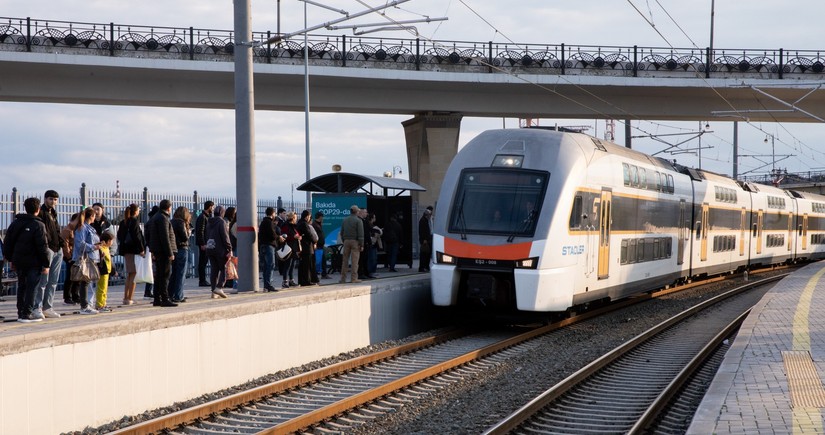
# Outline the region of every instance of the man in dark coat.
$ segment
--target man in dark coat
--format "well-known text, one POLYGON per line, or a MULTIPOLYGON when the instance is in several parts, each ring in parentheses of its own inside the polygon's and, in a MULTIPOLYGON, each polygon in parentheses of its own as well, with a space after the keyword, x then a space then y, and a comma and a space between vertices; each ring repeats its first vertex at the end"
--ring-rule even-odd
POLYGON ((39 217, 40 211, 40 200, 36 198, 29 198, 24 201, 25 214, 18 214, 7 230, 4 248, 4 256, 10 260, 13 268, 17 271, 18 279, 17 307, 18 313, 18 322, 26 323, 42 321, 42 317, 33 316, 35 292, 42 275, 49 275, 50 257, 45 225, 39 217))
POLYGON ((38 216, 44 224, 47 243, 50 257, 49 274, 41 276, 35 292, 34 305, 35 303, 34 316, 42 318, 59 318, 60 314, 54 310, 54 295, 59 281, 63 260, 62 252, 63 240, 60 234, 60 226, 57 220, 56 208, 59 196, 55 190, 47 190, 44 195, 44 200, 41 206, 38 216))
POLYGON ((284 241, 280 234, 280 227, 276 226, 275 208, 271 207, 267 207, 265 211, 265 216, 262 220, 259 227, 258 238, 259 247, 264 263, 263 271, 264 285, 264 290, 268 292, 274 292, 278 291, 273 285, 276 261, 275 257, 277 248, 284 241))
POLYGON ((177 252, 177 246, 170 219, 172 204, 170 200, 162 199, 158 206, 158 210, 147 224, 148 243, 155 267, 153 306, 174 307, 178 305, 170 300, 168 293, 168 287, 172 269, 172 262, 177 252))
POLYGON ((328 279, 330 278, 327 273, 326 263, 324 260, 325 236, 323 225, 324 213, 319 211, 315 213, 315 218, 312 222, 312 225, 317 235, 318 239, 316 243, 315 256, 315 261, 316 273, 321 275, 321 279, 328 279))
POLYGON ((432 242, 433 238, 432 229, 432 217, 433 207, 428 205, 419 221, 418 232, 420 246, 419 251, 419 272, 428 272, 430 269, 430 264, 432 252, 432 242))
POLYGON ((403 230, 395 214, 391 214, 389 221, 384 230, 383 239, 385 244, 385 248, 387 252, 389 272, 398 272, 395 268, 397 261, 398 254, 402 241, 402 236, 403 230))
POLYGON ((197 217, 195 225, 195 232, 196 244, 198 247, 198 267, 197 271, 199 280, 199 287, 209 287, 210 285, 207 280, 206 271, 206 266, 208 262, 208 257, 206 253, 206 229, 208 220, 212 217, 214 205, 215 205, 213 201, 206 201, 204 204, 204 208, 200 215, 197 217))
POLYGON ((369 213, 366 208, 360 210, 358 215, 362 222, 365 238, 364 237, 363 251, 359 259, 358 273, 359 279, 373 279, 377 277, 370 274, 367 267, 368 262, 369 252, 372 246, 371 238, 372 230, 372 226, 368 219, 369 213))

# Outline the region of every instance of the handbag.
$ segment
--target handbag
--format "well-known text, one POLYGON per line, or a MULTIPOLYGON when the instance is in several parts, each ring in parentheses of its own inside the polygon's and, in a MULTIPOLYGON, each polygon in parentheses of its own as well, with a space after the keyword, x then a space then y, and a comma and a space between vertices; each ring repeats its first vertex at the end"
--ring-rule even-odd
POLYGON ((280 260, 285 260, 289 257, 292 252, 291 248, 287 243, 283 243, 282 247, 276 251, 278 256, 280 260))
POLYGON ((227 261, 226 268, 226 280, 233 280, 238 279, 237 269, 236 265, 237 257, 233 257, 227 261))
POLYGON ((153 284, 154 282, 152 268, 152 261, 151 254, 147 248, 144 256, 136 255, 134 257, 136 272, 135 283, 146 283, 153 284))
POLYGON ((86 283, 100 280, 100 274, 97 266, 91 258, 90 258, 84 253, 80 259, 73 264, 71 271, 71 280, 77 282, 82 282, 86 283))

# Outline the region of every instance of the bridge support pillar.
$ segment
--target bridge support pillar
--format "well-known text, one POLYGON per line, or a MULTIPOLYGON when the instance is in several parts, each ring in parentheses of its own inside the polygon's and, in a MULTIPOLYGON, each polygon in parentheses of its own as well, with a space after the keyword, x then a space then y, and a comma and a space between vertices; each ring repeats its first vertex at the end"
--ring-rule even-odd
POLYGON ((414 212, 420 214, 420 210, 429 205, 435 205, 447 168, 457 152, 460 127, 462 115, 454 113, 435 113, 429 112, 415 115, 412 119, 402 122, 405 132, 410 181, 414 182, 426 188, 426 192, 411 192, 412 196, 414 212))

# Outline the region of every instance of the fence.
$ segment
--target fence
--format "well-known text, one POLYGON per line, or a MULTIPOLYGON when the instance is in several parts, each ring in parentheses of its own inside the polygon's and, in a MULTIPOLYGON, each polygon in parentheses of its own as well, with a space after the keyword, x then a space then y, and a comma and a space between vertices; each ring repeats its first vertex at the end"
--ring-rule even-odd
MULTIPOLYGON (((107 217, 116 228, 123 219, 123 212, 126 206, 133 203, 137 204, 142 208, 141 218, 144 224, 148 219, 148 210, 163 199, 169 199, 173 204, 173 210, 179 206, 186 206, 193 213, 193 221, 201 213, 203 203, 210 200, 225 207, 236 206, 236 198, 211 195, 202 195, 195 191, 191 194, 152 192, 146 187, 142 191, 124 192, 118 190, 105 190, 93 189, 82 183, 78 195, 69 195, 61 193, 56 210, 61 227, 67 225, 72 215, 96 203, 103 205, 107 217)), ((5 234, 15 215, 22 212, 25 198, 36 197, 42 200, 44 193, 21 193, 15 186, 9 194, 0 193, 0 240, 5 238, 5 234)), ((284 207, 283 199, 279 198, 258 200, 256 221, 261 221, 267 207, 284 207)), ((188 263, 187 277, 194 276, 195 263, 193 250, 188 263)), ((113 256, 114 267, 118 272, 123 270, 122 257, 113 256)), ((304 202, 294 202, 295 210, 302 210, 308 207, 304 202)), ((9 276, 11 272, 7 261, 2 271, 2 276, 9 276)), ((62 291, 63 276, 57 290, 62 291)), ((194 246, 194 239, 189 246, 194 246)), ((65 273, 66 266, 61 273, 65 273)), ((112 279, 117 280, 114 274, 112 279)))

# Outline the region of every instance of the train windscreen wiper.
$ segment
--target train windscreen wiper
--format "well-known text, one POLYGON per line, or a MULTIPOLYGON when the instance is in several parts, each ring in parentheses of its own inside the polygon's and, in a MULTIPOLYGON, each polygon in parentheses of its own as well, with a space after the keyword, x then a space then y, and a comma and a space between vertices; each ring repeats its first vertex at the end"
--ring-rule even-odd
POLYGON ((460 233, 461 240, 467 240, 466 229, 466 223, 464 215, 464 201, 466 197, 466 189, 462 194, 462 198, 458 210, 458 221, 460 233))
POLYGON ((535 209, 529 212, 527 218, 523 222, 520 228, 509 236, 507 240, 508 243, 511 243, 517 235, 525 232, 535 220, 536 214, 537 214, 535 209))

